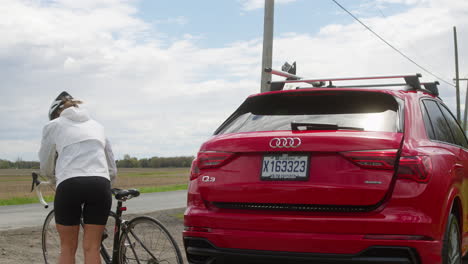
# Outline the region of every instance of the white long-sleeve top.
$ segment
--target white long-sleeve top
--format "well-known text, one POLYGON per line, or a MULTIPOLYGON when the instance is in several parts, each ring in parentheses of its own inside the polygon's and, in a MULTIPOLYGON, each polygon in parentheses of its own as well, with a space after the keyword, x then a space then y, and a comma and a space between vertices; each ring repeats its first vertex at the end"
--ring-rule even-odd
POLYGON ((53 183, 55 180, 57 186, 62 182, 67 179, 80 176, 99 176, 104 177, 113 182, 116 176, 117 170, 112 150, 109 141, 106 139, 103 126, 90 118, 88 112, 82 108, 71 107, 64 110, 59 117, 51 121, 44 127, 42 136, 41 147, 39 153, 41 175, 47 176, 53 183))

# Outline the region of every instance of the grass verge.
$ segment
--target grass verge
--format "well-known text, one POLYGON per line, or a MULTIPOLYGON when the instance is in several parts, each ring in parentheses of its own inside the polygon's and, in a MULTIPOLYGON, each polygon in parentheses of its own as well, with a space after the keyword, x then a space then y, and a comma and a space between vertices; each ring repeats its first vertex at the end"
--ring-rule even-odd
MULTIPOLYGON (((34 203, 39 203, 39 199, 35 197, 13 197, 15 198, 1 199, 0 202, 0 206, 13 205, 29 204, 34 203)), ((52 202, 54 197, 52 196, 46 196, 45 195, 44 200, 48 203, 52 202)))
MULTIPOLYGON (((188 186, 188 184, 179 184, 177 185, 171 185, 152 187, 145 187, 137 188, 140 192, 141 193, 145 193, 164 192, 180 190, 187 190, 188 186)), ((15 205, 28 204, 35 203, 39 203, 39 202, 38 198, 34 197, 13 197, 15 198, 1 199, 0 200, 0 206, 15 205)), ((45 201, 49 203, 54 201, 53 200, 54 196, 44 196, 45 201)))
POLYGON ((136 188, 141 192, 139 193, 144 193, 163 192, 173 191, 182 190, 187 190, 188 186, 188 184, 180 184, 176 185, 171 185, 152 187, 146 187, 136 188))

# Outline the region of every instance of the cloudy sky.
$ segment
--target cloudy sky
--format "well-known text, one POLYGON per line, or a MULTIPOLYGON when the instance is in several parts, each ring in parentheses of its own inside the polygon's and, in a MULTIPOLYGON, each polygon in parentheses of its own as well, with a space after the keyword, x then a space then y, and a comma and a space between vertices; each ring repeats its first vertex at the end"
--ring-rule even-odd
MULTIPOLYGON (((48 122, 47 114, 51 101, 63 90, 84 101, 93 117, 104 125, 118 159, 126 153, 140 158, 158 156, 195 155, 200 145, 238 106, 248 95, 260 92, 260 82, 264 0, 34 0, 0 0, 0 159, 36 160, 43 126, 48 122)), ((417 67, 380 41, 330 0, 276 0, 273 67, 279 69, 285 61, 297 61, 299 75, 315 77, 388 75, 421 72, 425 81, 432 81, 436 78, 417 67)), ((468 1, 460 0, 340 0, 339 2, 389 42, 434 74, 451 83, 454 73, 453 26, 457 26, 459 45, 461 76, 468 77, 468 1)), ((443 82, 440 87, 441 97, 454 110, 455 88, 443 82)), ((466 83, 462 83, 462 98, 464 103, 466 83)))

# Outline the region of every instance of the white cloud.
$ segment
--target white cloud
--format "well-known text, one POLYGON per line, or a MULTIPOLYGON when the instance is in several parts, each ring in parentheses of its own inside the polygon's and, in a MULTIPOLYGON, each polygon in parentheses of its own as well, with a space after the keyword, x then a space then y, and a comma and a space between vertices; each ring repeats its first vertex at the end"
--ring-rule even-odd
MULTIPOLYGON (((246 11, 251 11, 257 9, 264 8, 265 4, 265 0, 238 0, 241 5, 242 9, 246 11)), ((294 2, 297 0, 276 0, 275 3, 276 4, 284 4, 294 2)))
MULTIPOLYGON (((42 0, 42 4, 45 6, 56 6, 63 7, 69 9, 73 9, 88 10, 112 6, 115 8, 124 9, 135 14, 136 10, 131 4, 137 3, 137 0, 82 0, 78 1, 74 0, 42 0)), ((31 2, 31 0, 25 0, 31 2)))
MULTIPOLYGON (((468 7, 468 1, 452 0, 378 0, 374 3, 378 5, 393 4, 402 4, 410 6, 426 7, 448 9, 455 13, 462 12, 466 13, 467 12, 466 8, 468 7)), ((432 11, 437 11, 436 9, 432 11)))
MULTIPOLYGON (((46 116, 50 102, 61 90, 66 90, 76 97, 84 100, 93 115, 105 125, 118 157, 126 153, 142 155, 193 155, 200 144, 247 95, 257 91, 254 80, 257 76, 249 72, 261 60, 252 54, 260 52, 259 41, 234 44, 225 48, 201 49, 192 42, 194 37, 189 35, 162 48, 157 33, 151 37, 147 36, 149 25, 133 17, 134 8, 125 1, 111 1, 92 2, 58 1, 46 6, 36 1, 18 1, 8 0, 1 5, 0 32, 3 37, 0 46, 0 76, 3 80, 0 86, 4 111, 0 111, 0 118, 5 125, 0 131, 0 142, 17 141, 22 134, 14 131, 28 131, 28 139, 39 143, 42 126, 46 121, 46 116), (229 76, 237 78, 234 82, 225 81, 229 76)), ((24 154, 30 159, 36 159, 33 148, 27 154, 17 145, 9 145, 9 155, 3 156, 13 159, 24 154)))
MULTIPOLYGON (((276 42, 275 50, 284 54, 289 53, 291 57, 301 58, 301 65, 308 65, 300 68, 330 71, 330 67, 354 74, 364 75, 372 73, 376 74, 406 72, 421 72, 427 80, 435 79, 409 62, 356 22, 351 24, 331 24, 322 28, 317 36, 305 35, 290 36, 289 50, 280 50, 282 45, 276 42), (319 67, 320 62, 329 67, 319 67), (312 51, 305 54, 304 50, 312 51)), ((461 11, 450 6, 440 7, 431 7, 425 5, 412 8, 406 12, 389 17, 376 17, 361 20, 399 49, 432 71, 450 80, 453 76, 452 25, 459 25, 462 32, 459 32, 459 37, 464 38, 459 42, 466 40, 466 31, 463 26, 468 22, 453 14, 461 11)), ((433 1, 431 6, 436 6, 437 1, 433 1)), ((468 10, 468 5, 464 10, 468 10)))
MULTIPOLYGON (((168 43, 146 23, 135 17, 134 1, 103 0, 81 1, 64 0, 45 3, 31 0, 4 0, 0 8, 0 33, 2 37, 0 44, 0 89, 2 101, 0 108, 0 158, 35 159, 42 126, 46 122, 47 110, 51 101, 59 92, 66 90, 76 97, 83 100, 93 116, 105 126, 118 158, 127 153, 141 157, 179 155, 193 155, 199 146, 214 130, 248 95, 259 91, 261 39, 239 42, 216 48, 202 48, 196 44, 196 37, 189 35, 168 43)), ((427 81, 434 79, 397 54, 357 23, 347 24, 331 24, 324 27, 316 35, 292 33, 275 36, 274 51, 274 67, 279 68, 285 60, 298 60, 298 75, 316 77, 382 75, 422 72, 427 81)), ((452 26, 456 24, 459 28, 460 58, 468 55, 462 48, 464 43, 468 43, 468 23, 461 14, 468 12, 467 4, 452 0, 444 3, 440 0, 433 0, 427 3, 416 4, 405 12, 387 17, 373 17, 362 20, 386 39, 429 69, 449 80, 453 77, 453 59, 452 26)), ((442 98, 453 107, 454 89, 446 85, 441 85, 442 98)), ((264 1, 241 1, 246 11, 264 1)), ((461 60, 461 74, 465 77, 468 67, 461 60)))
POLYGON ((6 158, 11 161, 15 161, 19 159, 25 160, 24 157, 30 157, 35 156, 36 151, 40 148, 40 142, 31 139, 29 140, 0 140, 0 156, 2 160, 6 158), (14 149, 14 152, 11 150, 14 149))

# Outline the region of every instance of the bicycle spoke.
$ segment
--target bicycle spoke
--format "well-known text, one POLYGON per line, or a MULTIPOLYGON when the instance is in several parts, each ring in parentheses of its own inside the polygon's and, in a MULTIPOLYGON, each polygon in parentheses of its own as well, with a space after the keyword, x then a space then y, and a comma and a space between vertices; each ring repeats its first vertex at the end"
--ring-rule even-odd
POLYGON ((134 230, 129 230, 132 235, 136 241, 140 244, 153 259, 157 259, 145 245, 138 237, 133 231, 134 230))
POLYGON ((138 254, 136 253, 135 248, 133 244, 130 240, 128 236, 126 237, 132 251, 138 264, 140 264, 139 257, 138 259, 138 254))
POLYGON ((130 221, 124 235, 125 243, 121 242, 120 253, 120 260, 127 264, 135 263, 154 264, 175 264, 182 263, 180 252, 174 240, 165 228, 160 223, 153 219, 148 217, 138 217, 130 221), (132 248, 129 251, 128 247, 132 248))

